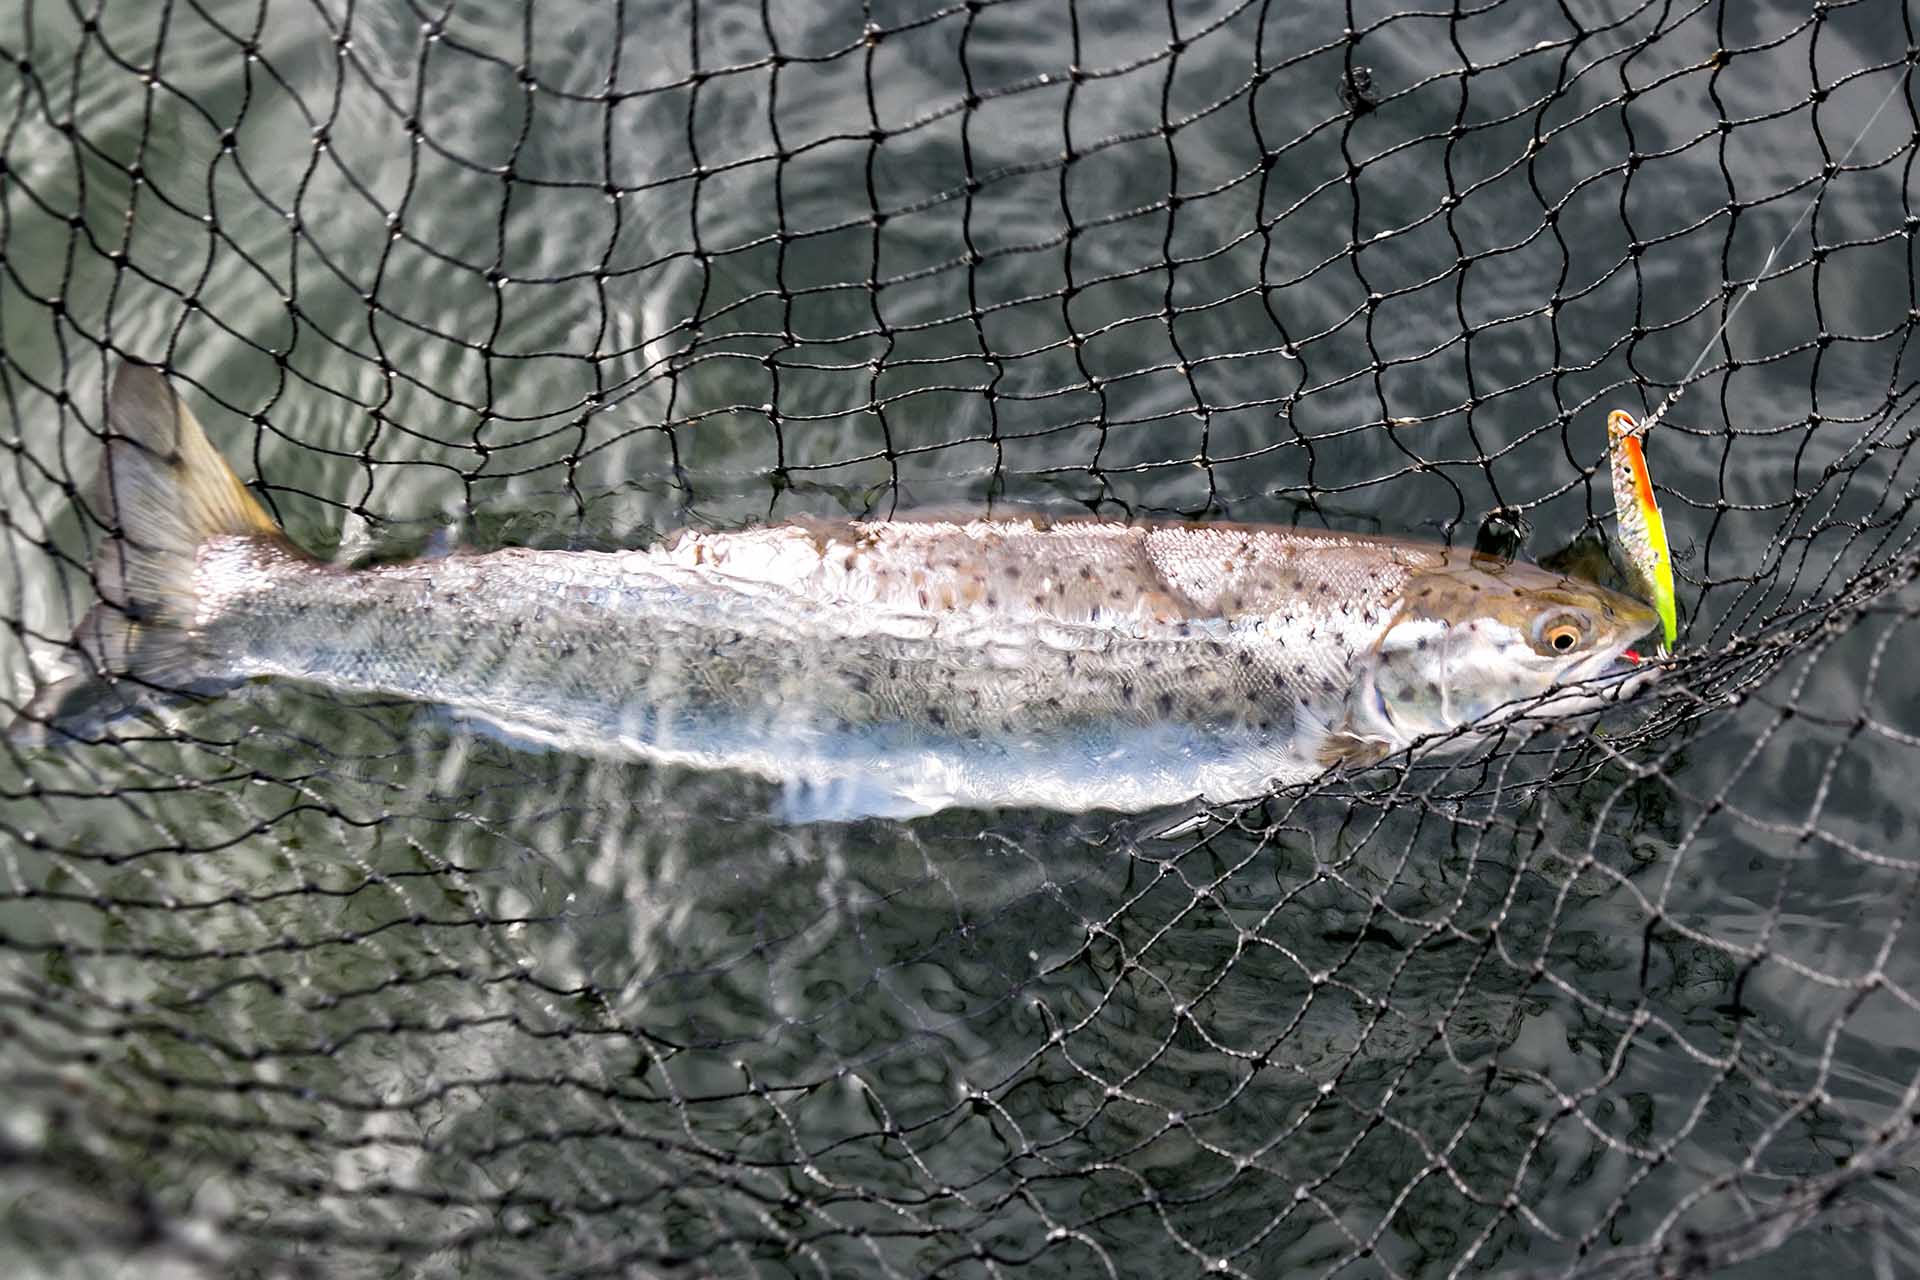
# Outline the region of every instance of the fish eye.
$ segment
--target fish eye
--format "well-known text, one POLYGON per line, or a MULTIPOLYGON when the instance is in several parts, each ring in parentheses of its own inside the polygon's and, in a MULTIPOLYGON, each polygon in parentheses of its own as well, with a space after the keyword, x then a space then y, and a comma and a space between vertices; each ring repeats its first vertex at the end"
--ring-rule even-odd
POLYGON ((1562 655, 1572 653, 1586 642, 1587 629, 1580 618, 1568 614, 1555 614, 1542 619, 1536 630, 1536 645, 1542 652, 1562 655))

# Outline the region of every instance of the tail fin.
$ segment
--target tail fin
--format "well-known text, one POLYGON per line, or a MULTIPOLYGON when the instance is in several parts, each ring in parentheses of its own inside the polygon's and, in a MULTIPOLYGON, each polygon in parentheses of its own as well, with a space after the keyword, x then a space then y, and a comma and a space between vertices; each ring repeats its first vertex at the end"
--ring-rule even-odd
POLYGON ((196 650, 193 632, 196 604, 197 551, 207 539, 228 534, 285 542, 284 535, 211 444, 197 420, 155 368, 125 361, 117 371, 108 396, 105 447, 95 485, 95 501, 109 529, 92 562, 99 598, 72 635, 88 670, 41 688, 8 729, 11 741, 29 746, 67 737, 95 738, 106 724, 153 702, 152 694, 213 692, 227 685, 196 650))

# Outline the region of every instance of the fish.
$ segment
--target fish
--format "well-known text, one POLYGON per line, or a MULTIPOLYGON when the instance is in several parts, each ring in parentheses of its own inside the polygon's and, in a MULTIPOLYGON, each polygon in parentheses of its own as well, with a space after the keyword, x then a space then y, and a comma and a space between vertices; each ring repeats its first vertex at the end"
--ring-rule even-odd
POLYGON ((1526 717, 1554 722, 1621 697, 1639 667, 1630 646, 1658 621, 1640 601, 1533 566, 1416 540, 1247 524, 1059 518, 1041 512, 886 520, 809 519, 737 529, 689 529, 645 548, 615 551, 500 549, 354 567, 320 560, 296 545, 265 511, 158 369, 127 360, 114 374, 94 501, 108 528, 92 564, 99 597, 73 633, 83 670, 38 689, 8 731, 18 744, 88 741, 149 698, 210 698, 261 678, 437 705, 473 727, 527 748, 753 775, 783 786, 800 821, 915 816, 950 807, 1140 812, 1175 803, 1240 801, 1341 770, 1364 770, 1405 749, 1449 749, 1526 717))
POLYGON ((1613 410, 1608 417, 1610 473, 1616 512, 1616 523, 1623 545, 1631 588, 1653 603, 1661 624, 1661 648, 1671 651, 1677 639, 1677 607, 1670 551, 1663 519, 1652 486, 1641 438, 1652 422, 1643 425, 1625 410, 1613 410))

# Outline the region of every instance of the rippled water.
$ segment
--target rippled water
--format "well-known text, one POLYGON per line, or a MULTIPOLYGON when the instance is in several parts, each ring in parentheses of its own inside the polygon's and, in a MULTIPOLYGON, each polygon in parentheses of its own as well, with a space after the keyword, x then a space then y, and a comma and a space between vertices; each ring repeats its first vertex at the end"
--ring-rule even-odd
POLYGON ((187 1257, 265 1271, 298 1255, 342 1274, 857 1273, 1274 1274, 1520 1272, 1647 1240, 1669 1213, 1708 1239, 1867 1156, 1835 1216, 1736 1273, 1871 1262, 1914 1206, 1911 1160, 1883 1142, 1913 1109, 1912 770, 1911 588, 1829 636, 1796 623, 1904 554, 1915 475, 1889 393, 1910 379, 1912 101, 1879 66, 1910 42, 1898 2, 1808 12, 1789 4, 1574 8, 1507 3, 1455 20, 1324 8, 1130 5, 566 6, 354 7, 292 5, 114 10, 93 35, 67 10, 0 5, 9 87, 0 315, 9 427, 0 665, 17 700, 86 599, 87 526, 70 497, 94 466, 100 340, 171 366, 215 436, 306 547, 630 546, 677 527, 967 502, 1218 516, 1465 538, 1496 505, 1522 512, 1541 556, 1609 514, 1601 456, 1608 407, 1651 408, 1709 343, 1737 284, 1764 272, 1712 354, 1653 444, 1694 652, 1732 654, 1675 678, 1676 733, 1635 747, 1644 777, 1561 740, 1379 796, 1291 797, 1172 841, 1107 816, 953 813, 908 823, 782 827, 767 789, 740 780, 531 754, 457 733, 431 711, 260 686, 180 721, 181 739, 0 760, 0 933, 11 1233, 68 1250, 67 1219, 112 1255, 149 1207, 187 1257), (1349 64, 1366 67, 1377 107, 1354 114, 1340 93, 1349 64))

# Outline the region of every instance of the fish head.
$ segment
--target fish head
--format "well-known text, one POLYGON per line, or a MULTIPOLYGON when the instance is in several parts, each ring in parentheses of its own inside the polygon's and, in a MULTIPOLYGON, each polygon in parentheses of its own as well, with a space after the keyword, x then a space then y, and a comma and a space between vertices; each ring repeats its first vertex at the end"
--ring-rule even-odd
POLYGON ((1498 563, 1449 555, 1443 563, 1410 576, 1374 649, 1375 660, 1350 713, 1350 733, 1401 748, 1426 735, 1450 733, 1469 725, 1492 727, 1521 715, 1536 720, 1577 715, 1627 696, 1652 678, 1631 647, 1660 621, 1652 607, 1601 586, 1561 576, 1522 562, 1498 563))

